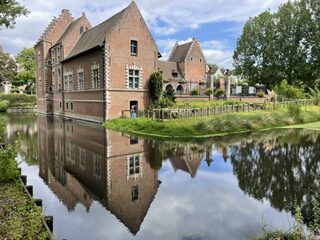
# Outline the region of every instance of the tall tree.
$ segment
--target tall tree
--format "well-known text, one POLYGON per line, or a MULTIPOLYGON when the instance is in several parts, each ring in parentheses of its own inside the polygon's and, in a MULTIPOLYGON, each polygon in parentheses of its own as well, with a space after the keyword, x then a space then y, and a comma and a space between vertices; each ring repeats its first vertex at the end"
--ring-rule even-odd
POLYGON ((21 16, 24 15, 24 16, 28 15, 29 11, 23 6, 19 4, 17 0, 1 0, 0 3, 0 29, 2 25, 3 26, 7 28, 13 28, 16 22, 16 18, 21 16))
POLYGON ((16 58, 16 62, 18 63, 19 67, 19 71, 13 83, 16 85, 29 84, 35 83, 35 50, 32 48, 23 48, 18 54, 16 58))
POLYGON ((245 25, 241 36, 238 40, 236 49, 234 53, 234 62, 237 73, 245 75, 251 82, 258 82, 262 83, 268 87, 273 87, 285 79, 291 84, 305 87, 312 86, 315 79, 319 78, 320 74, 320 49, 319 45, 320 37, 320 4, 318 0, 302 0, 300 1, 288 2, 279 6, 278 12, 272 13, 267 11, 253 18, 250 18, 245 25))
POLYGON ((0 82, 5 81, 13 81, 14 77, 16 76, 17 70, 16 64, 13 58, 8 54, 4 53, 0 51, 0 82))

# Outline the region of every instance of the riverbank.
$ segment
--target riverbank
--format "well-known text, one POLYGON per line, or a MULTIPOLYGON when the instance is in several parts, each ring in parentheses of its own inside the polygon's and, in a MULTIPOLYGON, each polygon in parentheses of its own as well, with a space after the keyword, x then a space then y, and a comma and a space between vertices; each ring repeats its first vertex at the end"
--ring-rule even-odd
POLYGON ((14 160, 17 154, 16 147, 10 146, 4 146, 2 140, 3 132, 5 128, 5 117, 0 115, 0 160, 0 222, 0 239, 51 239, 43 223, 42 216, 42 208, 34 206, 34 200, 27 195, 20 179, 19 180, 20 172, 16 161, 14 160))
POLYGON ((26 111, 30 109, 35 109, 36 103, 36 97, 35 95, 17 94, 0 94, 0 112, 5 112, 9 109, 12 109, 10 110, 15 111, 15 109, 18 109, 22 111, 26 111))
POLYGON ((42 207, 35 207, 33 201, 24 191, 22 184, 17 181, 12 181, 5 183, 0 183, 0 217, 1 221, 0 228, 0 235, 1 239, 49 239, 49 235, 44 226, 42 220, 42 207))
POLYGON ((299 110, 295 109, 267 110, 250 112, 233 113, 216 115, 214 116, 174 120, 161 122, 162 121, 152 121, 152 119, 146 118, 130 119, 132 118, 120 118, 108 121, 104 123, 104 127, 114 130, 142 136, 151 137, 173 139, 198 138, 205 138, 224 135, 232 133, 237 133, 255 131, 259 131, 267 129, 320 121, 320 106, 309 106, 307 107, 303 107, 299 110))

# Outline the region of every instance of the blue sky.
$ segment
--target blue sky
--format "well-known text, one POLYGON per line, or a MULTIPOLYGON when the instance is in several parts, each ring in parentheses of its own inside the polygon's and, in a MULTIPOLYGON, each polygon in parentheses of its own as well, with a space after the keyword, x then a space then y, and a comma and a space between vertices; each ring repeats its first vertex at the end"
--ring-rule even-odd
MULTIPOLYGON (((286 2, 286 0, 202 0, 135 0, 144 17, 158 45, 160 51, 164 59, 168 57, 173 46, 176 41, 183 43, 189 41, 194 37, 199 39, 208 63, 215 63, 223 67, 232 68, 232 57, 234 49, 236 45, 236 40, 240 37, 243 25, 250 16, 254 16, 265 10, 269 9, 272 11, 276 10, 280 4, 286 2)), ((22 17, 17 20, 16 28, 8 30, 4 29, 0 29, 0 43, 3 47, 5 52, 16 54, 24 47, 33 47, 33 46, 53 17, 58 16, 63 8, 69 9, 75 18, 80 16, 81 12, 85 12, 92 25, 94 26, 105 20, 131 3, 131 0, 71 0, 67 1, 63 0, 17 0, 22 4, 26 6, 32 13, 27 17, 22 17)))

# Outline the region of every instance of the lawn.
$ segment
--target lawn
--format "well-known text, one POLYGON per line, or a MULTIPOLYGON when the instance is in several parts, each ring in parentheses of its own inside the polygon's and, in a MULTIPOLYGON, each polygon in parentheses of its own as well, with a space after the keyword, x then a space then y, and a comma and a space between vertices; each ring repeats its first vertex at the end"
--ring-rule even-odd
POLYGON ((264 110, 257 111, 222 114, 205 117, 182 119, 177 119, 169 121, 152 121, 152 119, 144 118, 133 119, 127 118, 121 118, 108 121, 103 125, 106 127, 115 130, 134 134, 154 137, 173 138, 202 138, 231 133, 236 133, 261 130, 298 124, 314 122, 320 121, 320 106, 310 106, 302 109, 297 112, 284 109, 278 110, 264 110))

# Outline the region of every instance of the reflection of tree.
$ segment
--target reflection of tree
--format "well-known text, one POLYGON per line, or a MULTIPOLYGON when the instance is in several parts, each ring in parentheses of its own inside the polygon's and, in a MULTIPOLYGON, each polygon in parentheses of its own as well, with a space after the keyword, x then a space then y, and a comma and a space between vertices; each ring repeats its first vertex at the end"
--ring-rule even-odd
POLYGON ((28 163, 30 165, 34 165, 38 164, 38 150, 37 133, 34 134, 34 136, 24 132, 20 134, 20 148, 19 152, 22 157, 23 157, 24 161, 28 163))
POLYGON ((309 223, 312 217, 312 200, 314 196, 313 186, 319 174, 320 147, 320 134, 307 134, 303 131, 291 132, 288 134, 264 140, 263 134, 260 141, 245 141, 237 145, 230 146, 228 150, 228 156, 231 160, 234 172, 238 178, 240 188, 245 192, 259 200, 267 199, 270 200, 272 206, 280 210, 292 211, 295 201, 302 209, 302 213, 306 223, 309 223))

